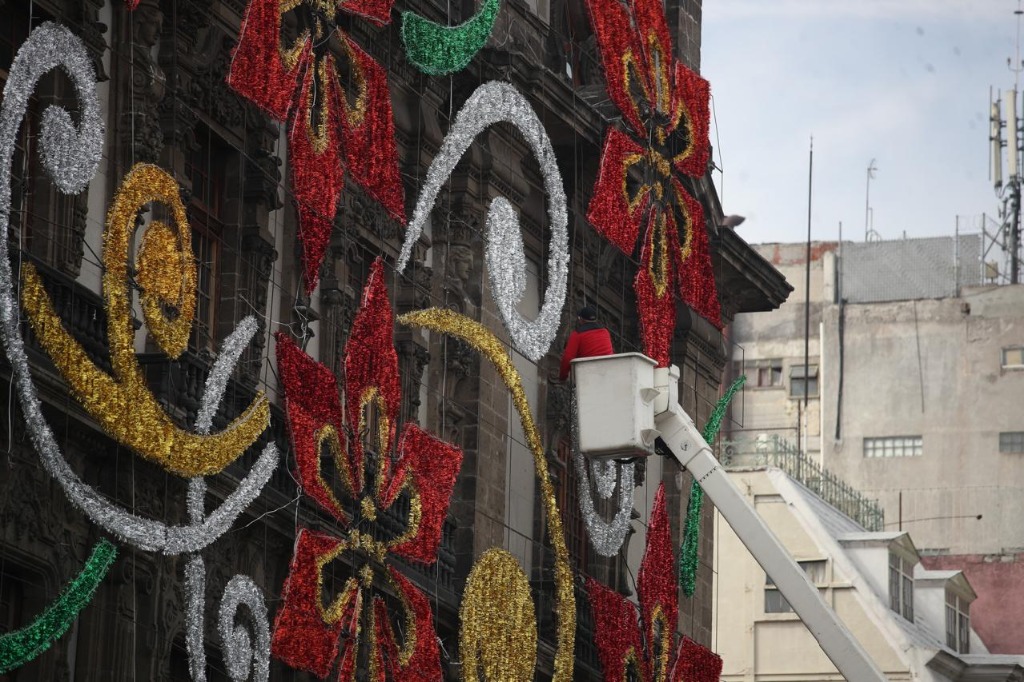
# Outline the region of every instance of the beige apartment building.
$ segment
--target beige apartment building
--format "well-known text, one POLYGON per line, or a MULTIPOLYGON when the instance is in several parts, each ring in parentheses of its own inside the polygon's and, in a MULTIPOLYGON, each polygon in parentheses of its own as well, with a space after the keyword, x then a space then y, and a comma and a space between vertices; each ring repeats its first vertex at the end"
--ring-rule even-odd
MULTIPOLYGON (((926 570, 910 533, 896 530, 872 532, 824 500, 782 468, 757 463, 757 457, 738 457, 729 467, 730 475, 802 568, 888 680, 1017 682, 1024 679, 1024 656, 989 653, 973 627, 970 612, 977 595, 961 570, 926 570)), ((807 629, 731 529, 716 514, 715 567, 715 647, 724 658, 723 682, 820 682, 844 680, 807 629)), ((785 468, 796 471, 793 460, 785 468)))
POLYGON ((1024 654, 1024 634, 1017 615, 1024 603, 1024 434, 1020 407, 1024 386, 1024 285, 990 285, 983 277, 981 236, 964 236, 865 243, 817 242, 810 249, 810 297, 806 297, 807 244, 764 244, 755 247, 796 289, 778 312, 739 315, 731 329, 733 371, 747 373, 748 382, 734 412, 730 435, 732 452, 749 453, 784 447, 798 450, 869 499, 877 500, 884 513, 877 530, 910 532, 925 565, 935 569, 964 570, 978 596, 972 612, 978 633, 992 651, 1024 654), (805 379, 805 325, 808 331, 805 379))

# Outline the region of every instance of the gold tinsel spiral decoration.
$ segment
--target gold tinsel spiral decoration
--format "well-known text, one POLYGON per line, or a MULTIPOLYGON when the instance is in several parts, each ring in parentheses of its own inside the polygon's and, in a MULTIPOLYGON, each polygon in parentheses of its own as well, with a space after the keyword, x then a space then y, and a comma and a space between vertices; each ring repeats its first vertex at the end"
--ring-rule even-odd
POLYGON ((191 233, 177 182, 167 173, 154 165, 140 164, 132 168, 121 185, 108 212, 103 251, 104 274, 103 281, 113 377, 95 365, 80 344, 64 328, 38 273, 30 263, 22 267, 22 302, 35 335, 81 404, 111 437, 176 475, 187 477, 216 474, 243 453, 269 425, 269 404, 260 392, 243 414, 218 434, 206 436, 182 430, 173 423, 148 388, 135 352, 128 269, 129 248, 139 211, 149 202, 159 202, 170 209, 174 226, 155 220, 144 235, 139 255, 137 281, 142 289, 140 297, 145 320, 159 347, 171 358, 176 358, 186 349, 196 302, 196 267, 191 245, 191 233))
POLYGON ((476 563, 469 574, 460 609, 461 630, 460 639, 460 654, 463 680, 475 682, 480 679, 513 682, 527 682, 533 679, 536 658, 537 632, 535 613, 528 580, 516 559, 508 552, 499 548, 492 548, 484 553, 476 563))
MULTIPOLYGON (((573 578, 560 513, 549 476, 544 450, 519 374, 503 343, 487 328, 463 315, 448 309, 432 308, 403 315, 398 318, 399 323, 414 327, 422 327, 461 339, 486 357, 494 366, 510 392, 534 459, 535 469, 540 488, 549 537, 555 557, 555 573, 557 628, 557 646, 555 655, 553 681, 558 682, 569 682, 573 679, 576 608, 573 587, 573 578)), ((505 679, 503 675, 495 679, 505 679)))

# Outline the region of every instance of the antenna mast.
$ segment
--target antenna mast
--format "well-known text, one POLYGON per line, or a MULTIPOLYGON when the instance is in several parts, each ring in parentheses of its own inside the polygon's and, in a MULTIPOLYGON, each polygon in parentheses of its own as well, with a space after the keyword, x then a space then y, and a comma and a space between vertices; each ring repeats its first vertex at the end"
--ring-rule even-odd
POLYGON ((1021 20, 1024 10, 1021 6, 1023 0, 1018 0, 1018 8, 1014 12, 1016 19, 1016 58, 1007 58, 1007 67, 1014 75, 1014 88, 1004 91, 1002 100, 997 90, 994 99, 990 93, 990 116, 991 132, 990 137, 991 175, 997 195, 1004 200, 1001 214, 1003 222, 999 232, 1002 239, 997 240, 1009 258, 1011 284, 1020 283, 1021 202, 1022 162, 1024 155, 1024 127, 1018 113, 1021 74, 1024 70, 1024 63, 1021 59, 1021 20), (1004 145, 1007 149, 1007 173, 1004 186, 1002 161, 1004 145), (1003 127, 1006 127, 1006 141, 1003 140, 1003 127))

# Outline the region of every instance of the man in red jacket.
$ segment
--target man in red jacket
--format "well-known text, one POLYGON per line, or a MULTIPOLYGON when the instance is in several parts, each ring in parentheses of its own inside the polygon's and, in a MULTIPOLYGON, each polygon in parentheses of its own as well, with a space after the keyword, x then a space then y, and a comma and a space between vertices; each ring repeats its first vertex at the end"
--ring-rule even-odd
POLYGON ((610 333, 604 326, 597 322, 597 312, 595 308, 588 305, 580 310, 576 329, 571 333, 561 359, 559 379, 564 382, 568 377, 572 360, 579 358, 601 356, 614 354, 610 333))

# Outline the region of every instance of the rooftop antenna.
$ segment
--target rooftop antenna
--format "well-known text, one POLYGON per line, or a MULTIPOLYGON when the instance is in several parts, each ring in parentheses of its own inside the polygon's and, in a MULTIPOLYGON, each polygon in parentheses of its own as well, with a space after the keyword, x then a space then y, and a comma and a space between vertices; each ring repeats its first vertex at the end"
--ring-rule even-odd
POLYGON ((872 158, 870 161, 866 170, 866 189, 865 212, 865 242, 877 240, 879 236, 873 229, 871 218, 870 195, 870 185, 871 181, 875 176, 875 172, 879 169, 876 165, 876 159, 872 158))
POLYGON ((1014 89, 1007 93, 1006 120, 1008 131, 1008 177, 1010 193, 1010 211, 1008 247, 1010 262, 1010 283, 1015 284, 1019 283, 1020 261, 1019 255, 1020 247, 1021 191, 1022 176, 1019 160, 1023 150, 1021 146, 1022 139, 1020 122, 1017 117, 1017 99, 1020 88, 1020 75, 1024 68, 1020 53, 1021 43, 1021 18, 1024 12, 1021 7, 1022 0, 1018 0, 1018 7, 1014 13, 1016 17, 1016 60, 1007 59, 1008 69, 1014 73, 1015 79, 1014 89))

